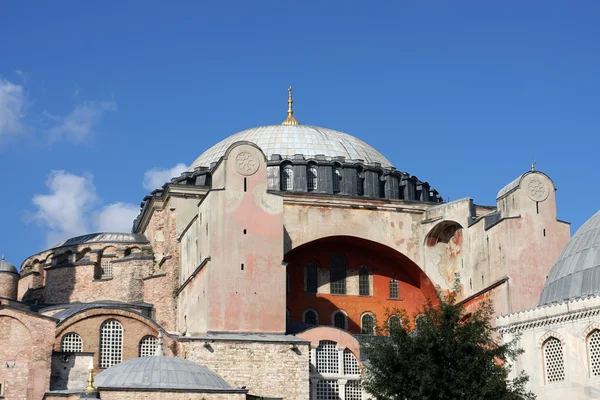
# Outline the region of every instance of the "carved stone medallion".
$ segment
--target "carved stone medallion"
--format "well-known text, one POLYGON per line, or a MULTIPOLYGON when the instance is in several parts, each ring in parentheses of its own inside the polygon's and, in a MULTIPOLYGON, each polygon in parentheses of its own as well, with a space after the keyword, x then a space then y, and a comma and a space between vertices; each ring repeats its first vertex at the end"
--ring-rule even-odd
POLYGON ((255 156, 245 151, 240 153, 236 157, 235 164, 237 172, 243 175, 249 176, 253 174, 257 171, 259 167, 259 163, 255 156))
POLYGON ((527 189, 527 193, 529 198, 534 201, 540 202, 545 200, 548 196, 548 189, 546 184, 541 180, 537 178, 534 178, 529 181, 527 189))

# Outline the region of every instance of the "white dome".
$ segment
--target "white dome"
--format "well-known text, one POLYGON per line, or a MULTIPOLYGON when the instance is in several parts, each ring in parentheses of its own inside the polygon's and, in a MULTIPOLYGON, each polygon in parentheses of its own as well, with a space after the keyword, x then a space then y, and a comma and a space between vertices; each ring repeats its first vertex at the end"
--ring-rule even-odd
POLYGON ((302 154, 306 158, 312 158, 318 155, 323 155, 328 159, 340 156, 344 157, 348 160, 362 160, 366 163, 380 163, 382 167, 392 167, 391 163, 379 152, 365 142, 350 135, 342 132, 320 127, 304 125, 269 125, 248 129, 235 134, 221 141, 209 149, 194 161, 189 170, 193 171, 195 167, 209 167, 211 163, 216 162, 224 155, 229 146, 236 142, 247 141, 256 144, 265 154, 268 158, 274 154, 278 154, 285 158, 291 158, 297 154, 302 154))

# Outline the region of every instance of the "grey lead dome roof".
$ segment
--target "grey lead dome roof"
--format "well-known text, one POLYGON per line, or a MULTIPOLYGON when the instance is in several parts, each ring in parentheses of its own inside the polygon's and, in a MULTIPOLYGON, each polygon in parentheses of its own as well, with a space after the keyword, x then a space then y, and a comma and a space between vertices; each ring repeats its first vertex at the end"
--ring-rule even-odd
POLYGON ((579 298, 586 296, 600 294, 600 210, 582 225, 565 246, 550 272, 542 292, 539 305, 543 305, 561 301, 579 298))
POLYGON ((2 257, 0 260, 0 272, 10 272, 19 274, 17 269, 14 265, 5 261, 4 256, 2 256, 2 257))
POLYGON ((224 379, 208 368, 198 363, 176 357, 156 356, 149 356, 132 359, 115 365, 99 373, 94 379, 96 387, 100 388, 145 389, 174 389, 196 391, 208 390, 213 391, 230 391, 234 390, 224 379))
POLYGON ((224 155, 229 146, 238 141, 247 141, 256 144, 265 154, 268 158, 275 153, 290 158, 297 154, 302 154, 307 159, 321 154, 328 158, 342 156, 349 160, 362 160, 367 163, 380 163, 384 168, 393 166, 382 154, 363 141, 346 133, 316 126, 302 125, 269 125, 248 129, 235 134, 218 143, 199 156, 190 167, 189 171, 193 171, 197 166, 209 167, 211 163, 216 162, 224 155))

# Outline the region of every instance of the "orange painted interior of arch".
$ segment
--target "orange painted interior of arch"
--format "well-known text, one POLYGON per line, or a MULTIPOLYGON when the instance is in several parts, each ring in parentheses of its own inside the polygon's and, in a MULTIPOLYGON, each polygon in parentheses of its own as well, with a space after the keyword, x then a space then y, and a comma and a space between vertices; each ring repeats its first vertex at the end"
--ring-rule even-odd
MULTIPOLYGON (((410 318, 421 309, 427 298, 435 299, 435 288, 429 279, 416 264, 402 254, 386 246, 370 241, 358 238, 345 236, 337 236, 317 240, 299 247, 286 254, 285 259, 290 279, 290 293, 287 297, 287 305, 292 322, 302 322, 303 311, 310 308, 317 310, 319 315, 319 326, 333 326, 332 313, 341 308, 348 316, 348 330, 352 333, 360 333, 360 319, 364 312, 372 312, 375 316, 377 325, 381 326, 387 319, 388 311, 396 308, 406 310, 410 318), (314 294, 305 292, 305 267, 312 262, 317 262, 318 268, 329 270, 331 257, 335 254, 341 254, 346 257, 348 270, 357 270, 362 266, 367 266, 372 276, 372 293, 368 296, 321 293, 314 294), (395 278, 399 283, 399 299, 389 299, 389 281, 395 278)), ((347 278, 347 292, 350 283, 347 278)))

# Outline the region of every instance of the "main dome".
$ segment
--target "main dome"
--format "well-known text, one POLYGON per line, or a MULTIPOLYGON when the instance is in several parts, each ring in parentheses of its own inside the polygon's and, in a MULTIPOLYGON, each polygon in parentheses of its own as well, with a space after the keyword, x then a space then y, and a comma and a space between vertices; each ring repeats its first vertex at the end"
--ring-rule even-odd
POLYGON ((600 295, 600 210, 595 215, 586 221, 564 247, 559 257, 553 266, 547 279, 542 292, 539 305, 543 305, 561 301, 569 300, 591 295, 600 295))
POLYGON ((245 130, 228 137, 207 150, 194 161, 189 170, 193 171, 196 167, 209 167, 211 163, 216 162, 224 155, 229 146, 236 142, 247 141, 256 144, 265 154, 268 158, 274 154, 278 154, 285 158, 291 158, 300 153, 306 158, 311 158, 321 154, 329 159, 335 157, 343 156, 347 160, 362 160, 366 163, 380 163, 382 167, 389 167, 393 165, 381 153, 363 141, 346 133, 321 127, 305 125, 268 125, 245 130))

